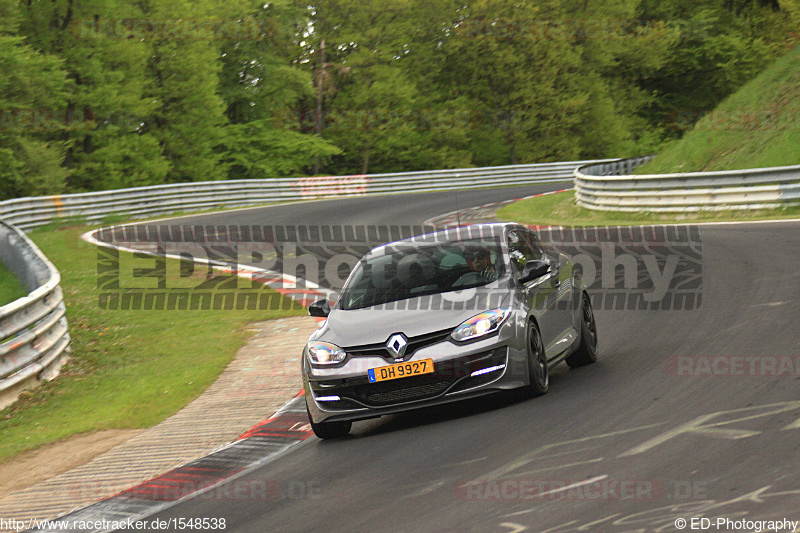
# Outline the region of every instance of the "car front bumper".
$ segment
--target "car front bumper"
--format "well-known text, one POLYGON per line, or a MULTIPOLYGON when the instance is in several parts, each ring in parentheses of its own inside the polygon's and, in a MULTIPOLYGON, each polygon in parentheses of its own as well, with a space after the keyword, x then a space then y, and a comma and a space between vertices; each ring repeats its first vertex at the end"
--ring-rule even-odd
POLYGON ((314 422, 366 419, 412 409, 447 403, 504 389, 511 389, 525 385, 527 380, 520 375, 527 375, 526 363, 520 364, 518 349, 507 344, 494 344, 474 353, 441 361, 434 360, 434 373, 373 383, 369 382, 366 374, 342 378, 312 378, 304 374, 304 384, 308 409, 314 422))

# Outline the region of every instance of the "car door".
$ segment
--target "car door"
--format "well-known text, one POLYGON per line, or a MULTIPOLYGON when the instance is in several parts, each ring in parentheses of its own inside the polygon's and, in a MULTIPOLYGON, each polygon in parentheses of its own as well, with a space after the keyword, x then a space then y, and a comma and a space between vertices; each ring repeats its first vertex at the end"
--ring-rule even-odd
MULTIPOLYGON (((548 359, 558 355, 556 347, 563 330, 563 317, 559 315, 557 307, 558 288, 558 271, 553 271, 541 277, 522 284, 520 290, 523 298, 531 313, 537 319, 548 359)), ((526 233, 521 230, 513 230, 507 233, 507 244, 511 261, 512 274, 518 281, 526 262, 534 260, 548 260, 541 248, 537 248, 526 233)))

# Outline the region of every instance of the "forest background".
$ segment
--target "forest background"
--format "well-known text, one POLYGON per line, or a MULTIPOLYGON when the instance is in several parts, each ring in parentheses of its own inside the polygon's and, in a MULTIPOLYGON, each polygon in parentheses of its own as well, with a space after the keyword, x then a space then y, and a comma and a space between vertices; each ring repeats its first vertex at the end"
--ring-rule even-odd
POLYGON ((800 0, 545 0, 534 3, 505 0, 479 0, 468 4, 451 0, 328 0, 324 2, 227 0, 0 0, 0 199, 193 181, 316 175, 344 175, 632 156, 653 153, 691 128, 696 121, 798 41, 800 36, 800 0))

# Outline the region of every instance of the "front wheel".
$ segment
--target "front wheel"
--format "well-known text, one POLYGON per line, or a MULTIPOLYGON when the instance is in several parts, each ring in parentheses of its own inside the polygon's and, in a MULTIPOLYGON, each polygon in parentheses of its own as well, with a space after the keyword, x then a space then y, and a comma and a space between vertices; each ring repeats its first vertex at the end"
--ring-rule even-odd
POLYGON ((582 296, 581 313, 581 340, 578 349, 572 354, 565 359, 569 367, 577 367, 587 365, 595 362, 597 358, 597 340, 598 342, 597 330, 591 303, 585 292, 582 296))
POLYGON ((547 360, 544 347, 539 329, 533 321, 530 321, 528 325, 527 341, 529 379, 529 391, 531 396, 539 396, 545 394, 549 388, 549 373, 547 360))
POLYGON ((318 438, 323 439, 341 438, 349 434, 353 422, 347 421, 326 422, 316 423, 313 421, 307 407, 308 418, 312 429, 314 433, 318 438))

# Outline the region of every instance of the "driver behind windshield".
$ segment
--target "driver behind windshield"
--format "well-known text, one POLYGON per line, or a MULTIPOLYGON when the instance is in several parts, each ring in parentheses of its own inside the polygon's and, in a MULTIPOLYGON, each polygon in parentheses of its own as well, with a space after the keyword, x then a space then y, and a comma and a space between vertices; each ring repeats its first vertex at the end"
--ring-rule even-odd
POLYGON ((482 280, 489 282, 497 279, 497 275, 493 264, 491 260, 490 252, 485 248, 472 246, 467 248, 464 255, 470 270, 478 274, 482 280))

